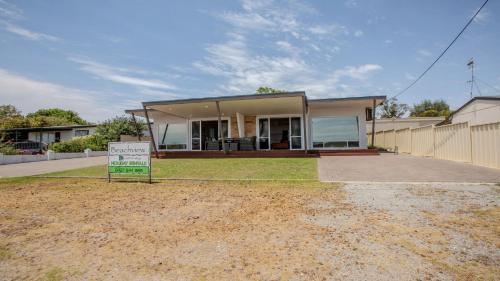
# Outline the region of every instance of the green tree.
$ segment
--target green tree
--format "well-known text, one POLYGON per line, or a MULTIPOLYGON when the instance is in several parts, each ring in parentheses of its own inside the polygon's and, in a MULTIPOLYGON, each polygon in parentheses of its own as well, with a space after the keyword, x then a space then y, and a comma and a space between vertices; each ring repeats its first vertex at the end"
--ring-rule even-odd
POLYGON ((0 119, 12 117, 20 117, 22 116, 20 111, 18 111, 16 107, 12 105, 8 104, 10 105, 0 105, 0 119))
POLYGON ((146 127, 146 123, 139 120, 137 120, 137 125, 131 117, 122 116, 109 119, 97 126, 95 133, 103 137, 108 141, 120 141, 120 135, 130 135, 137 136, 138 129, 142 136, 142 132, 146 127))
POLYGON ((437 117, 441 116, 448 117, 451 113, 449 106, 443 99, 432 101, 427 99, 420 102, 422 103, 414 104, 410 112, 410 116, 415 117, 437 117))
POLYGON ((70 110, 65 110, 57 108, 51 108, 49 109, 41 109, 33 113, 29 113, 26 117, 30 119, 30 118, 43 117, 49 117, 48 119, 41 118, 39 122, 45 124, 45 126, 63 125, 85 125, 89 123, 81 118, 78 113, 70 110))
POLYGON ((409 109, 408 105, 407 105, 403 103, 398 103, 397 99, 395 98, 391 98, 386 100, 385 100, 381 107, 380 112, 381 110, 380 116, 383 118, 400 118, 404 116, 408 111, 409 109))
POLYGON ((264 94, 281 93, 286 92, 286 91, 269 87, 261 86, 256 91, 257 94, 264 94))

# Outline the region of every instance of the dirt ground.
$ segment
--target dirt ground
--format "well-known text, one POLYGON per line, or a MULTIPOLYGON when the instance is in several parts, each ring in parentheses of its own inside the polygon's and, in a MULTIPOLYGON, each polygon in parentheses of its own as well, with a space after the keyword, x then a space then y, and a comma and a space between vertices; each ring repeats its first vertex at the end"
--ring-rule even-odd
POLYGON ((0 280, 455 280, 497 280, 500 275, 500 187, 481 185, 386 185, 348 184, 344 186, 315 182, 167 182, 150 185, 137 183, 108 183, 86 180, 41 180, 31 183, 0 184, 0 280))

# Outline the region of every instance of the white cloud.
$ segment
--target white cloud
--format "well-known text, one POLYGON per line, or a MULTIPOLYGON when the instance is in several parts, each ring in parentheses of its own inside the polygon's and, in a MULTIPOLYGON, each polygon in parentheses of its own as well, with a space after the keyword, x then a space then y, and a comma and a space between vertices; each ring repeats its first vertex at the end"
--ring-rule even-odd
POLYGON ((0 0, 0 17, 2 17, 12 19, 22 19, 23 17, 23 11, 14 5, 3 0, 0 0))
POLYGON ((394 42, 392 40, 388 39, 387 39, 383 42, 386 44, 391 44, 394 42))
MULTIPOLYGON (((484 9, 474 18, 474 22, 481 24, 483 24, 489 21, 490 17, 490 13, 486 10, 484 9)), ((476 10, 472 13, 475 14, 477 12, 476 10)))
POLYGON ((405 77, 406 79, 412 81, 410 80, 415 80, 416 78, 414 75, 407 73, 406 72, 405 77))
POLYGON ((48 82, 35 80, 19 75, 10 72, 4 69, 0 69, 0 85, 2 85, 0 92, 2 103, 13 104, 25 113, 32 112, 42 108, 56 107, 73 110, 81 114, 83 118, 94 122, 122 114, 125 108, 136 107, 135 103, 122 97, 117 98, 121 94, 113 93, 105 93, 78 89, 48 82))
POLYGON ((171 90, 176 88, 174 85, 164 81, 156 79, 147 78, 132 76, 132 74, 138 75, 136 74, 146 75, 151 74, 150 72, 128 68, 120 68, 106 65, 90 60, 72 57, 68 59, 81 65, 80 69, 94 75, 99 78, 113 82, 133 86, 167 90, 171 90))
POLYGON ((365 33, 361 30, 356 30, 354 34, 354 36, 359 37, 363 36, 364 34, 365 33))
POLYGON ((43 40, 48 41, 57 42, 61 41, 61 39, 57 37, 43 33, 35 32, 13 24, 3 21, 4 29, 7 31, 20 36, 26 39, 36 41, 41 41, 43 40))
POLYGON ((431 52, 424 49, 421 49, 416 52, 421 56, 425 57, 429 57, 433 55, 432 54, 431 52))
MULTIPOLYGON (((227 81, 219 87, 219 92, 227 94, 238 94, 251 93, 260 86, 270 86, 290 90, 305 90, 312 96, 338 96, 340 92, 346 93, 346 87, 340 87, 340 82, 346 79, 355 79, 361 85, 370 74, 382 69, 381 65, 367 64, 355 67, 350 66, 327 73, 322 72, 306 62, 299 56, 294 55, 286 56, 268 56, 255 54, 249 49, 245 36, 231 34, 229 40, 224 43, 211 45, 207 47, 208 56, 203 60, 195 62, 193 66, 203 72, 211 75, 225 77, 227 81)), ((288 42, 279 42, 282 48, 293 48, 288 42)), ((355 94, 351 86, 349 94, 355 94)))
POLYGON ((332 24, 328 25, 317 25, 309 28, 308 30, 312 33, 318 35, 339 35, 343 34, 345 35, 349 34, 346 27, 336 24, 332 24))

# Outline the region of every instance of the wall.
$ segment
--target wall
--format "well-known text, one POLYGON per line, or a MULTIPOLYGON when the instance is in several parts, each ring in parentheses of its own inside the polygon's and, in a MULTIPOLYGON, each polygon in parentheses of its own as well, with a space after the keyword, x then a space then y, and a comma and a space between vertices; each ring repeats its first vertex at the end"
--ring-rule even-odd
MULTIPOLYGON (((397 148, 400 153, 406 153, 417 156, 431 157, 439 159, 470 163, 476 165, 500 169, 500 122, 486 124, 472 125, 468 123, 460 123, 436 127, 432 125, 418 128, 410 128, 394 131, 393 130, 377 132, 375 136, 375 146, 393 150, 397 148)), ((366 138, 371 139, 370 132, 366 138)))
MULTIPOLYGON (((377 133, 378 131, 397 130, 407 128, 414 128, 426 126, 430 125, 434 125, 445 120, 445 117, 410 117, 406 118, 386 118, 376 119, 375 130, 377 133)), ((371 133, 372 124, 371 120, 370 122, 366 122, 366 131, 371 133)))
POLYGON ((89 151, 88 156, 85 152, 79 153, 54 153, 42 155, 6 155, 0 154, 0 165, 33 162, 43 161, 65 159, 80 158, 102 156, 106 156, 108 151, 89 151))
POLYGON ((481 124, 500 122, 500 100, 485 100, 477 99, 456 113, 452 117, 452 124, 468 122, 472 125, 481 124))
POLYGON ((246 137, 252 137, 256 136, 256 116, 245 116, 244 127, 245 125, 245 133, 246 137))
POLYGON ((366 133, 366 116, 365 107, 353 105, 354 106, 345 106, 347 105, 339 106, 317 107, 309 104, 309 111, 306 117, 307 119, 307 135, 308 149, 312 149, 312 141, 311 134, 312 118, 317 117, 324 117, 347 116, 358 116, 359 141, 359 148, 367 148, 367 141, 365 137, 366 133))
POLYGON ((241 137, 239 136, 238 127, 236 114, 235 112, 232 116, 231 114, 230 120, 231 126, 230 124, 231 130, 231 137, 236 138, 241 137))

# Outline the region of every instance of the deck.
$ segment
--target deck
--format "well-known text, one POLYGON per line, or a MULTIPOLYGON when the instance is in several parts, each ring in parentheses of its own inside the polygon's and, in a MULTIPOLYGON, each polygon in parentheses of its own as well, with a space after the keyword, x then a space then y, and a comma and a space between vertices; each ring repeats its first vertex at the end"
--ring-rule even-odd
POLYGON ((273 150, 265 151, 267 150, 244 151, 229 151, 225 153, 222 151, 159 151, 159 158, 282 158, 309 157, 332 156, 343 156, 380 155, 376 149, 355 149, 353 150, 309 150, 306 155, 305 150, 273 150))

